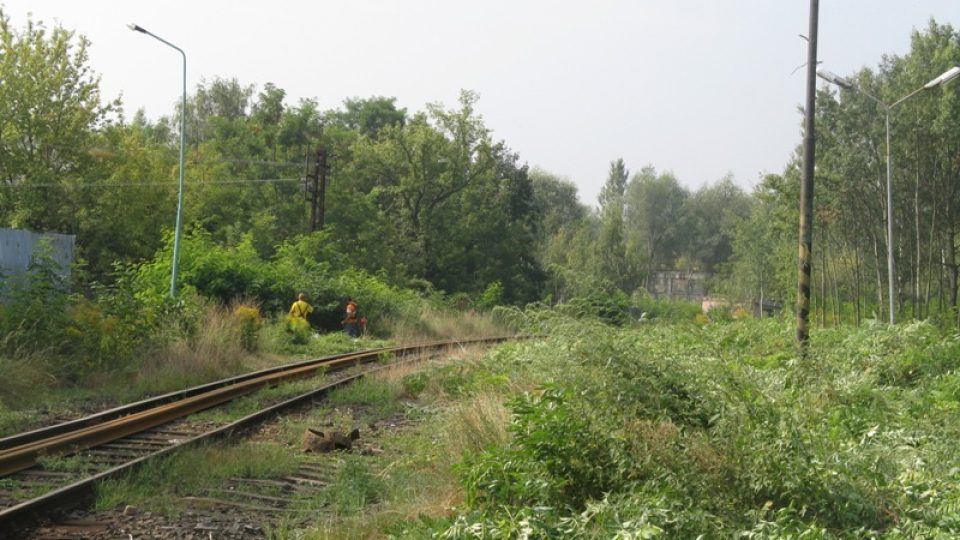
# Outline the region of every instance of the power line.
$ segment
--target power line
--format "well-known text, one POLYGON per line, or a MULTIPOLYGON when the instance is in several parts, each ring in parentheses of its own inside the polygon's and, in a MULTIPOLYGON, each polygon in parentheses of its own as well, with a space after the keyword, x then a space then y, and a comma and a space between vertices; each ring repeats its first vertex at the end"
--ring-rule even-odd
MULTIPOLYGON (((6 189, 57 188, 98 188, 171 186, 177 185, 177 181, 166 181, 164 182, 103 182, 72 184, 55 183, 17 184, 0 184, 0 188, 6 189)), ((301 182, 301 178, 278 178, 276 179, 238 179, 216 180, 203 180, 187 181, 190 186, 203 185, 230 185, 276 183, 301 182)))
POLYGON ((211 161, 202 161, 199 163, 205 164, 221 162, 233 163, 252 164, 283 166, 295 166, 302 167, 304 163, 296 162, 266 161, 260 160, 231 159, 222 159, 211 161))
MULTIPOLYGON (((228 158, 221 158, 209 160, 202 159, 189 161, 192 164, 207 165, 220 163, 252 164, 257 165, 271 165, 281 167, 303 167, 303 162, 285 161, 259 160, 228 158)), ((51 148, 59 150, 68 150, 80 153, 88 153, 96 157, 96 153, 100 153, 114 157, 122 155, 122 151, 110 148, 105 148, 94 146, 83 147, 62 145, 51 143, 41 143, 36 146, 46 148, 51 148)), ((15 148, 19 146, 12 142, 0 141, 0 146, 8 148, 15 148)))

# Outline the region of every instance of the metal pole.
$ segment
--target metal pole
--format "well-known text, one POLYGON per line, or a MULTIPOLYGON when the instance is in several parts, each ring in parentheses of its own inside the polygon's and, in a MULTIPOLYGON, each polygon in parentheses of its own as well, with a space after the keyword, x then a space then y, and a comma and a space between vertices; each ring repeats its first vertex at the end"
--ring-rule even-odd
POLYGON ((178 198, 176 220, 170 291, 170 296, 175 299, 177 291, 177 283, 182 226, 182 216, 184 189, 185 161, 185 130, 187 109, 186 108, 186 56, 184 51, 175 45, 137 25, 128 25, 132 30, 146 34, 176 50, 181 54, 183 62, 182 97, 181 108, 179 166, 178 198))
POLYGON ((946 83, 960 75, 960 66, 955 66, 924 85, 889 105, 880 99, 848 81, 829 72, 823 72, 818 75, 843 89, 856 90, 884 108, 885 114, 886 159, 887 229, 888 292, 889 316, 889 324, 895 324, 896 317, 895 310, 896 286, 895 263, 894 258, 892 176, 892 159, 890 117, 893 108, 921 92, 946 83))
POLYGON ((891 325, 895 323, 895 275, 893 242, 894 244, 893 231, 893 216, 891 148, 890 135, 890 108, 887 106, 885 123, 886 131, 886 147, 887 152, 886 161, 887 217, 887 245, 888 271, 889 321, 891 325))
POLYGON ((815 151, 815 135, 814 128, 817 56, 818 0, 811 0, 808 43, 807 78, 803 157, 803 175, 800 198, 799 251, 797 323, 797 338, 801 347, 805 351, 809 342, 808 324, 810 305, 812 242, 813 199, 815 151))
POLYGON ((182 231, 182 215, 184 195, 185 165, 185 142, 187 106, 186 97, 186 57, 184 52, 178 48, 183 58, 183 78, 181 111, 179 166, 178 198, 175 231, 173 261, 170 294, 172 298, 176 298, 181 237, 182 231))

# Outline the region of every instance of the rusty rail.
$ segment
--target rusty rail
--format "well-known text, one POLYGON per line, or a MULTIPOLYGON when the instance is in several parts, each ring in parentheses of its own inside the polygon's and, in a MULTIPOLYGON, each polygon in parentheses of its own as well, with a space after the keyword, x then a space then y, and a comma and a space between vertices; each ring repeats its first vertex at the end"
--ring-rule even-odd
MULTIPOLYGON (((440 351, 445 348, 473 344, 505 342, 510 337, 497 337, 471 340, 434 342, 401 347, 377 349, 300 362, 232 378, 120 407, 82 419, 7 438, 1 441, 27 441, 20 444, 0 447, 0 477, 32 467, 40 456, 69 454, 109 442, 162 425, 171 421, 224 403, 262 388, 292 379, 309 376, 322 369, 337 370, 373 361, 385 354, 406 355, 440 351), (144 408, 147 402, 159 402, 155 406, 144 408), (171 401, 172 396, 189 396, 171 401)), ((201 441, 225 436, 259 423, 285 409, 307 402, 364 376, 367 371, 318 388, 264 409, 229 424, 176 443, 143 457, 137 458, 25 502, 0 510, 0 532, 40 512, 74 503, 90 493, 97 482, 132 469, 147 461, 201 441)))
MULTIPOLYGON (((371 350, 304 362, 259 372, 250 378, 243 378, 188 397, 115 418, 102 421, 91 426, 83 426, 0 450, 0 478, 35 465, 39 457, 71 453, 115 440, 224 403, 257 390, 265 386, 275 385, 287 380, 308 376, 321 369, 336 370, 375 360, 384 354, 397 354, 401 355, 443 348, 468 342, 436 342, 409 346, 371 350)), ((505 338, 493 338, 493 341, 501 341, 505 338)))

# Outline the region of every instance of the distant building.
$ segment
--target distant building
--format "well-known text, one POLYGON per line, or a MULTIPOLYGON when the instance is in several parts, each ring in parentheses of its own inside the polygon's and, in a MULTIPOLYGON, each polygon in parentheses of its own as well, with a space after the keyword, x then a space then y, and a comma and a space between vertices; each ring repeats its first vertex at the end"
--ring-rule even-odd
POLYGON ((63 279, 69 279, 72 264, 74 260, 75 236, 53 233, 36 233, 24 230, 4 228, 0 228, 0 274, 5 282, 23 275, 27 271, 41 239, 46 239, 51 249, 50 254, 60 267, 63 279))
POLYGON ((704 272, 660 271, 652 274, 649 281, 650 286, 648 291, 654 298, 674 300, 681 300, 696 303, 701 303, 707 295, 706 281, 711 275, 704 272))

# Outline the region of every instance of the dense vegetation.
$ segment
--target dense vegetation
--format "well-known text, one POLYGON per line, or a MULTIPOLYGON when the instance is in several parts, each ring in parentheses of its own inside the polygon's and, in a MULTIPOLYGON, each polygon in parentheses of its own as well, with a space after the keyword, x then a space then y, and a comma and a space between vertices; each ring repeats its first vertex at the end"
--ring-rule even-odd
MULTIPOLYGON (((545 314, 526 313, 551 338, 505 347, 470 372, 463 387, 480 394, 499 387, 511 412, 507 438, 467 452, 458 468, 466 498, 458 517, 431 526, 443 538, 836 538, 953 538, 960 532, 960 456, 955 449, 960 401, 960 340, 924 322, 895 327, 876 323, 817 333, 805 360, 791 352, 791 323, 783 319, 700 325, 652 324, 620 331, 545 314)), ((404 530, 415 537, 418 525, 404 530)))
MULTIPOLYGON (((286 103, 284 90, 269 82, 259 89, 232 79, 215 79, 196 86, 184 110, 153 121, 140 112, 128 119, 119 100, 105 100, 87 63, 87 41, 67 31, 30 21, 19 29, 0 12, 0 79, 0 225, 77 234, 83 283, 116 281, 115 264, 139 264, 162 258, 175 207, 179 117, 187 119, 186 230, 220 251, 243 250, 268 261, 285 256, 284 246, 308 242, 318 262, 359 270, 400 288, 428 289, 514 304, 567 301, 602 289, 642 298, 655 270, 703 270, 714 274, 711 290, 748 303, 765 297, 789 302, 795 288, 798 159, 762 179, 753 194, 744 193, 732 179, 685 179, 705 186, 691 193, 674 175, 646 166, 631 176, 623 159, 613 160, 596 208, 582 204, 572 183, 544 170, 530 170, 504 141, 496 141, 475 108, 479 96, 466 90, 452 109, 437 103, 412 114, 388 97, 347 98, 340 109, 321 111, 314 100, 286 103), (318 149, 323 148, 329 166, 323 231, 314 231, 310 202, 318 149)), ((884 310, 886 289, 883 111, 860 92, 824 88, 819 95, 818 134, 815 318, 821 323, 858 322, 884 310)), ((952 317, 957 303, 958 256, 954 247, 959 224, 956 183, 960 138, 956 84, 918 94, 892 114, 897 308, 909 318, 952 317)), ((866 68, 851 78, 862 90, 891 103, 960 60, 960 36, 951 26, 932 23, 914 34, 909 55, 885 57, 877 71, 866 68)), ((251 289, 245 275, 223 265, 183 277, 204 296, 219 298, 238 292, 260 296, 265 284, 251 289)))
MULTIPOLYGON (((960 428, 960 336, 927 323, 893 326, 872 322, 857 328, 829 329, 815 334, 805 359, 793 353, 791 321, 776 318, 700 324, 653 322, 617 330, 595 318, 572 318, 552 311, 500 309, 497 315, 547 337, 505 344, 487 354, 399 367, 337 392, 328 406, 285 421, 276 440, 208 450, 160 465, 102 489, 100 505, 105 509, 128 504, 173 515, 183 511, 179 498, 202 495, 204 487, 222 485, 224 476, 284 474, 265 467, 286 467, 304 456, 282 450, 282 445, 295 446, 305 426, 333 424, 344 431, 377 421, 405 427, 362 435, 378 452, 332 455, 329 460, 346 465, 330 485, 273 527, 275 538, 624 538, 955 538, 960 532, 960 456, 954 447, 960 428), (218 454, 230 457, 208 468, 203 463, 218 454)), ((236 404, 236 415, 250 412, 243 402, 236 404)))
MULTIPOLYGON (((159 119, 125 115, 121 101, 102 98, 83 37, 30 21, 18 29, 0 9, 0 225, 76 234, 80 261, 69 283, 41 250, 27 276, 4 280, 0 320, 0 369, 20 376, 0 380, 0 431, 20 425, 19 412, 48 387, 115 388, 117 400, 249 368, 250 354, 308 354, 356 346, 335 333, 344 296, 357 297, 376 337, 450 335, 520 326, 548 337, 500 349, 491 359, 456 371, 456 397, 494 396, 508 404, 509 434, 477 440, 456 455, 464 499, 456 516, 395 524, 398 534, 450 537, 753 537, 951 537, 960 532, 956 412, 960 403, 957 326, 960 214, 960 102, 957 83, 918 95, 893 114, 895 301, 907 323, 889 328, 869 320, 883 314, 887 299, 883 118, 875 103, 853 91, 819 92, 814 320, 828 329, 815 333, 807 357, 795 357, 789 325, 780 319, 709 325, 697 307, 665 303, 647 293, 654 271, 698 270, 712 273, 711 289, 745 305, 766 298, 789 300, 795 287, 798 159, 764 178, 750 195, 727 177, 691 192, 672 174, 647 165, 632 176, 623 160, 613 160, 596 209, 579 202, 574 184, 550 172, 530 168, 504 142, 495 140, 475 108, 479 96, 466 90, 453 108, 438 103, 410 113, 390 97, 348 98, 339 109, 322 111, 314 100, 286 103, 283 89, 269 82, 259 89, 229 78, 198 84, 184 109, 159 119), (187 117, 187 185, 180 296, 169 298, 179 115, 187 117), (324 226, 312 231, 309 181, 319 147, 330 156, 324 226), (303 291, 317 308, 311 322, 324 338, 282 319, 294 294, 303 291), (649 319, 682 320, 678 326, 649 319)), ((934 21, 913 35, 911 52, 851 76, 861 88, 891 103, 960 60, 960 32, 934 21)), ((414 395, 431 383, 411 375, 402 391, 414 395)))

